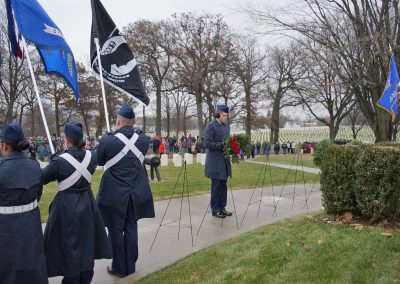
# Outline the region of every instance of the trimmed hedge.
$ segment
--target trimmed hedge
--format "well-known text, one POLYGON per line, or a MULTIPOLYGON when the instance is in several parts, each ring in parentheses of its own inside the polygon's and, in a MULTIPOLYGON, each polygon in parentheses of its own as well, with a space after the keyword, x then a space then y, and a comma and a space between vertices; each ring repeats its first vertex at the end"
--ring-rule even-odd
POLYGON ((356 185, 354 181, 356 174, 356 170, 355 165, 361 153, 361 147, 353 146, 343 146, 331 145, 329 148, 325 149, 323 158, 320 164, 321 166, 321 189, 324 207, 328 213, 340 213, 346 211, 358 212, 355 194, 355 189, 356 185))
POLYGON ((318 143, 316 148, 314 149, 313 154, 313 161, 316 166, 320 167, 324 156, 325 151, 330 147, 334 145, 330 139, 324 139, 318 143))
POLYGON ((363 216, 374 219, 390 219, 400 217, 400 149, 397 147, 383 147, 373 146, 366 149, 362 154, 356 165, 357 170, 356 181, 356 191, 355 191, 358 208, 363 216))
POLYGON ((330 146, 324 152, 323 158, 321 162, 321 189, 323 200, 323 205, 328 213, 341 213, 345 211, 350 211, 373 220, 392 219, 400 217, 400 147, 393 147, 376 145, 364 146, 349 146, 330 146))

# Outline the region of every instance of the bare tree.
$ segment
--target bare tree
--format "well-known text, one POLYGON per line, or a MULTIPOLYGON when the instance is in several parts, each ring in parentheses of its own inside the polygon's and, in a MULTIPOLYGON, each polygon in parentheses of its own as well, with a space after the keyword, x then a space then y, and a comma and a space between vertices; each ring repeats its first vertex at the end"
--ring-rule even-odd
POLYGON ((291 36, 297 37, 305 37, 331 50, 339 58, 346 76, 342 81, 347 81, 348 85, 347 89, 353 93, 362 112, 374 132, 376 141, 391 140, 392 125, 388 113, 380 109, 376 105, 384 90, 387 77, 387 69, 389 58, 389 46, 390 44, 397 55, 400 44, 400 25, 399 0, 385 0, 381 1, 369 0, 358 1, 354 0, 303 0, 299 6, 291 5, 292 9, 281 13, 269 10, 247 9, 252 18, 264 23, 270 30, 281 33, 292 31, 291 36))
POLYGON ((154 89, 156 97, 156 135, 161 135, 161 129, 162 93, 163 83, 172 66, 171 55, 171 51, 173 40, 171 36, 171 28, 167 26, 169 23, 163 21, 154 23, 149 21, 143 20, 128 25, 124 30, 128 44, 132 47, 142 68, 142 72, 146 73, 154 86, 154 89))
POLYGON ((15 108, 17 102, 19 98, 23 94, 25 89, 29 87, 31 83, 29 72, 24 59, 21 60, 12 55, 11 48, 8 42, 8 37, 5 25, 0 25, 0 41, 1 39, 0 50, 1 55, 0 58, 0 88, 1 94, 0 98, 2 106, 1 111, 5 122, 10 122, 18 117, 18 113, 15 108))
POLYGON ((350 112, 354 107, 355 101, 351 92, 347 89, 347 85, 341 80, 340 71, 337 62, 339 59, 331 51, 319 46, 316 47, 314 43, 306 46, 304 59, 302 63, 307 72, 308 76, 299 83, 298 93, 302 104, 314 117, 324 125, 329 126, 329 136, 331 141, 334 141, 339 130, 340 125, 344 118, 348 116, 350 112), (324 115, 328 113, 328 118, 324 115))
POLYGON ((233 64, 233 72, 237 77, 242 86, 244 93, 244 103, 243 107, 245 114, 244 122, 245 126, 246 134, 251 135, 251 128, 253 120, 256 116, 256 112, 254 108, 254 104, 260 97, 260 90, 265 83, 265 81, 268 76, 266 65, 267 54, 265 52, 261 52, 257 47, 257 42, 255 38, 243 37, 237 37, 237 41, 235 47, 236 60, 233 64))
POLYGON ((298 88, 298 83, 305 75, 305 71, 301 64, 303 55, 300 48, 293 43, 286 48, 274 48, 271 53, 269 62, 270 62, 269 74, 267 89, 267 93, 272 102, 271 127, 270 143, 276 143, 279 139, 280 111, 286 107, 299 105, 299 101, 296 98, 295 93, 298 88))
POLYGON ((202 138, 204 129, 203 109, 204 95, 204 82, 210 73, 224 70, 226 62, 231 58, 232 50, 232 45, 230 39, 230 32, 221 15, 213 15, 207 14, 198 16, 188 13, 189 14, 173 15, 171 25, 173 28, 173 35, 175 46, 173 50, 173 55, 176 59, 176 71, 180 78, 181 84, 185 86, 187 91, 195 97, 199 133, 202 138))

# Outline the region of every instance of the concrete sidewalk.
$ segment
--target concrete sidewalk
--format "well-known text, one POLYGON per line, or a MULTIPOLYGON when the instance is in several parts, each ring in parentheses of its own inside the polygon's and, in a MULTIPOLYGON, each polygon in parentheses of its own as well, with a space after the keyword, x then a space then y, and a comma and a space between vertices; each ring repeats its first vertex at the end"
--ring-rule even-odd
MULTIPOLYGON (((276 163, 269 163, 272 167, 276 167, 288 169, 292 170, 303 171, 309 173, 318 174, 321 172, 319 168, 305 167, 300 165, 300 166, 286 164, 276 163)), ((264 164, 264 162, 263 162, 247 160, 244 162, 251 163, 260 164, 264 164)))
MULTIPOLYGON (((138 225, 139 231, 139 257, 136 267, 136 273, 122 279, 109 275, 106 271, 106 266, 110 264, 110 260, 104 260, 96 261, 94 278, 92 283, 98 284, 121 283, 133 283, 138 279, 163 268, 192 253, 216 243, 237 236, 261 226, 308 212, 322 209, 319 184, 313 185, 292 185, 264 188, 237 190, 232 191, 236 208, 239 230, 237 227, 235 215, 222 219, 216 218, 206 211, 210 198, 209 194, 194 196, 189 197, 191 214, 189 216, 189 206, 187 197, 171 200, 167 211, 166 210, 169 200, 155 202, 156 218, 140 220, 138 225), (150 248, 165 212, 166 214, 151 252, 150 248), (192 222, 193 240, 193 247, 190 226, 192 222), (248 209, 242 224, 242 221, 247 207, 248 209), (204 216, 204 222, 200 228, 200 225, 204 216), (273 214, 276 205, 276 216, 273 214), (181 226, 179 231, 179 222, 181 226)), ((228 191, 228 209, 233 211, 232 193, 228 191)), ((61 277, 50 278, 50 283, 61 283, 61 277)))

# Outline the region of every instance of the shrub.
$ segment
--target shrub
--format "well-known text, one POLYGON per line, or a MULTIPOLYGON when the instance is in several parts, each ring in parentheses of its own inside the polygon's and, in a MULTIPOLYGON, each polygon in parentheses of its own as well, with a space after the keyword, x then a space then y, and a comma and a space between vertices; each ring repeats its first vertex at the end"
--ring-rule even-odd
POLYGON ((358 212, 357 208, 357 204, 355 196, 355 190, 356 184, 355 182, 356 170, 355 166, 363 148, 349 145, 343 146, 334 146, 328 147, 324 151, 321 167, 321 189, 324 207, 328 213, 340 213, 346 211, 358 212))
POLYGON ((317 145, 316 149, 314 149, 313 154, 314 159, 313 160, 315 165, 319 167, 321 166, 322 160, 323 160, 325 151, 330 147, 334 145, 331 140, 327 139, 320 141, 317 145))
POLYGON ((375 220, 400 217, 400 149, 397 147, 371 146, 365 149, 356 165, 357 173, 355 182, 356 186, 355 194, 358 208, 363 216, 371 218, 375 220))
POLYGON ((357 139, 353 139, 355 140, 352 140, 350 144, 352 145, 356 145, 359 146, 364 145, 363 142, 357 139))

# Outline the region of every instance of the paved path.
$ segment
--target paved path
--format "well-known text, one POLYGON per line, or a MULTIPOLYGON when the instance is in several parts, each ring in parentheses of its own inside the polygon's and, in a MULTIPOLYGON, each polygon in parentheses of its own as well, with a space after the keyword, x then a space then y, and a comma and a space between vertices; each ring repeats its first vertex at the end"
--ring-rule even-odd
MULTIPOLYGON (((106 267, 111 260, 104 260, 96 261, 93 283, 100 284, 120 283, 124 284, 133 283, 138 279, 150 273, 157 271, 198 250, 242 234, 261 226, 308 212, 322 209, 319 184, 313 185, 289 185, 282 187, 235 190, 233 196, 236 208, 239 230, 237 227, 235 215, 222 219, 214 218, 210 212, 205 214, 210 198, 209 194, 189 197, 191 214, 191 220, 189 216, 189 208, 187 199, 172 199, 166 211, 169 200, 155 202, 156 218, 139 220, 139 249, 140 253, 136 269, 136 273, 123 279, 111 276, 106 271, 106 267), (161 222, 164 212, 167 212, 155 242, 152 251, 150 248, 161 222), (182 207, 181 228, 178 241, 179 225, 179 216, 181 203, 182 207), (190 221, 192 222, 193 238, 193 246, 190 227, 190 221), (242 224, 242 221, 247 207, 248 209, 242 224), (276 204, 276 216, 273 214, 276 204), (254 197, 250 203, 250 196, 254 197), (200 227, 204 215, 204 222, 200 227)), ((232 193, 228 192, 228 204, 229 210, 233 211, 232 193)), ((61 277, 50 278, 50 283, 61 283, 61 277)))
MULTIPOLYGON (((288 169, 293 170, 303 171, 309 173, 318 174, 320 173, 320 169, 319 168, 305 167, 286 164, 276 163, 269 163, 271 166, 276 167, 288 169)), ((259 164, 264 164, 264 162, 263 162, 247 160, 244 162, 259 164)))

